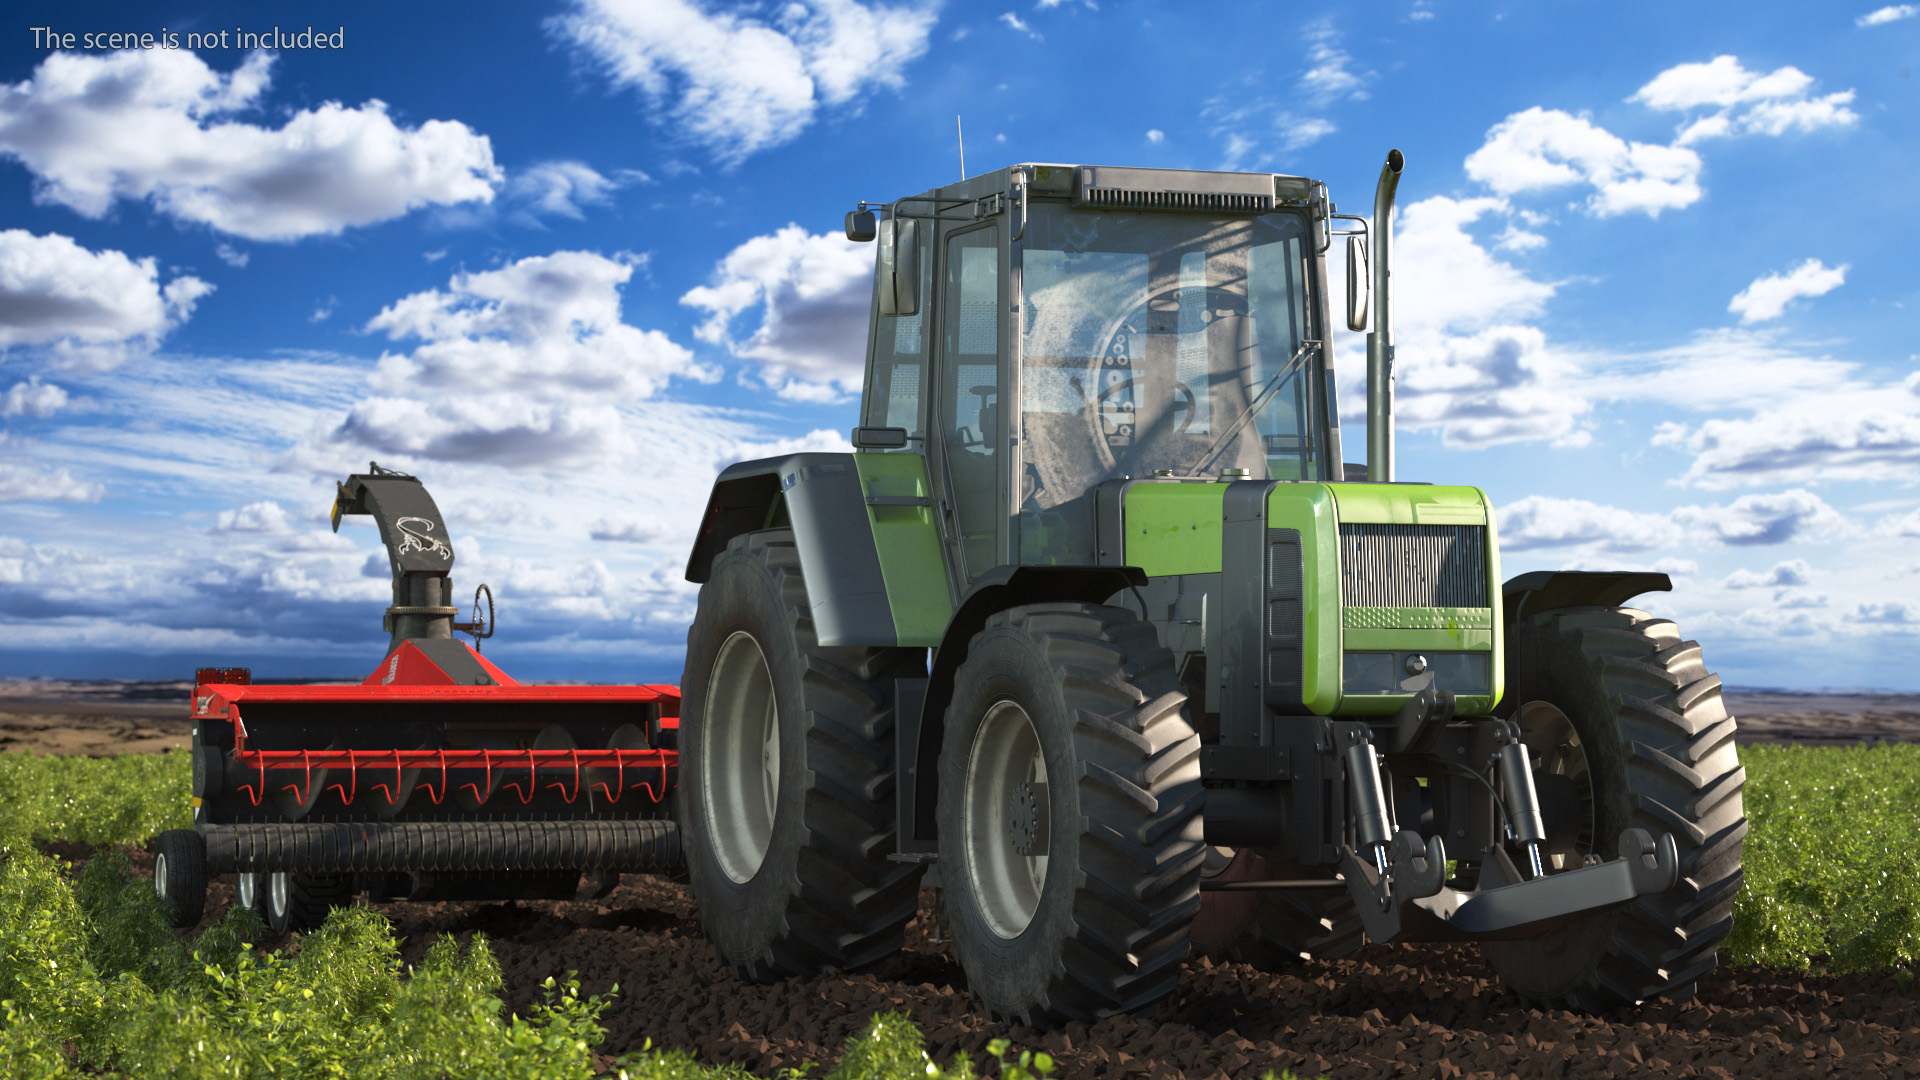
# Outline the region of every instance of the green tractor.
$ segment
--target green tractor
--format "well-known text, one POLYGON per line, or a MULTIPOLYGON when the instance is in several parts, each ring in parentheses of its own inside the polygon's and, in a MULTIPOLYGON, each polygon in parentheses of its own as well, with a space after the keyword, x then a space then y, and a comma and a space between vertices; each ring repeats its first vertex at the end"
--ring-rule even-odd
POLYGON ((738 976, 759 981, 873 967, 900 948, 923 883, 936 886, 970 990, 996 1015, 1036 1025, 1154 1009, 1193 950, 1270 966, 1344 955, 1368 941, 1474 941, 1522 1000, 1590 1011, 1691 993, 1729 930, 1745 829, 1734 723, 1696 644, 1626 601, 1671 583, 1656 573, 1532 573, 1501 583, 1493 510, 1482 490, 1394 479, 1388 249, 1401 154, 1383 167, 1371 220, 1337 213, 1322 183, 1290 175, 1021 164, 847 215, 848 237, 878 243, 865 392, 853 454, 805 453, 732 465, 717 477, 686 575, 701 586, 683 678, 680 814, 688 870, 707 934, 738 976), (1342 464, 1325 255, 1338 235, 1348 243, 1345 322, 1368 335, 1367 464, 1342 464))

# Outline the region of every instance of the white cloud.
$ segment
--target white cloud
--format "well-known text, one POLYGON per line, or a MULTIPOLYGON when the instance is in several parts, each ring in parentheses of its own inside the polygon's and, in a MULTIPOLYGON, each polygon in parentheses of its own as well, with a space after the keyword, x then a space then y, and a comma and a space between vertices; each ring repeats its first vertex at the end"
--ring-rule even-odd
POLYGON ((1783 314, 1789 304, 1796 299, 1822 296, 1844 284, 1848 264, 1829 269, 1820 259, 1809 258, 1785 274, 1774 273, 1757 278, 1729 301, 1728 311, 1740 315, 1742 323, 1752 323, 1774 319, 1783 314))
POLYGON ((250 260, 250 253, 235 248, 225 243, 216 244, 215 254, 221 261, 235 268, 243 268, 247 266, 250 260))
POLYGON ((271 54, 255 53, 233 72, 215 72, 193 51, 159 49, 95 55, 63 51, 46 57, 29 80, 0 88, 0 152, 21 160, 36 176, 35 197, 98 219, 118 200, 150 200, 163 213, 253 240, 289 240, 387 220, 422 206, 490 201, 499 175, 488 139, 459 122, 432 120, 410 129, 397 126, 377 99, 350 109, 334 101, 296 112, 278 129, 233 120, 233 114, 259 106, 270 83, 271 54))
POLYGON ((710 313, 696 332, 702 340, 727 346, 733 354, 760 365, 759 380, 785 397, 824 402, 858 392, 862 382, 874 255, 869 247, 848 241, 839 233, 812 235, 793 223, 773 234, 754 237, 734 249, 717 265, 713 284, 689 290, 680 301, 710 313), (732 321, 759 306, 759 326, 744 342, 735 338, 732 321))
POLYGON ((1025 35, 1029 38, 1035 40, 1044 40, 1043 36, 1036 31, 1016 13, 1009 11, 1001 14, 997 19, 1014 31, 1025 35))
POLYGON ((1157 145, 1163 143, 1166 137, 1164 131, 1157 129, 1149 129, 1145 136, 1148 143, 1157 145))
POLYGON ((1298 84, 1301 91, 1316 105, 1323 106, 1342 99, 1362 100, 1368 97, 1365 86, 1371 75, 1358 74, 1349 69, 1351 58, 1341 47, 1341 37, 1329 19, 1322 19, 1306 27, 1309 67, 1301 76, 1298 84))
POLYGON ((636 328, 620 320, 620 289, 632 276, 633 265, 590 252, 563 251, 522 259, 494 271, 454 274, 447 289, 412 294, 386 307, 367 324, 367 329, 422 342, 408 354, 384 353, 369 381, 377 395, 356 402, 336 436, 384 452, 454 460, 527 460, 550 464, 606 450, 624 437, 616 406, 656 395, 672 377, 711 381, 719 375, 661 332, 636 328))
POLYGON ((324 322, 332 317, 339 303, 337 297, 330 295, 325 300, 318 303, 308 317, 309 323, 316 324, 324 322))
POLYGON ((285 510, 277 501, 263 500, 239 508, 219 512, 213 531, 227 533, 281 534, 291 531, 285 510))
POLYGON ((1684 532, 1665 515, 1629 511, 1584 500, 1530 495, 1498 510, 1498 530, 1502 549, 1515 552, 1548 547, 1579 547, 1594 551, 1629 552, 1671 547, 1684 540, 1684 532))
POLYGON ((583 219, 585 208, 608 205, 615 191, 631 183, 647 181, 646 173, 630 170, 611 178, 580 161, 558 160, 540 163, 512 174, 504 193, 507 200, 523 207, 529 215, 559 216, 577 220, 583 219))
POLYGON ((1900 538, 1920 538, 1920 510, 1916 510, 1901 516, 1889 517, 1881 521, 1876 530, 1882 534, 1900 538))
POLYGON ((79 366, 107 367, 130 355, 152 349, 159 339, 190 316, 197 301, 214 287, 195 276, 177 276, 162 286, 153 258, 135 260, 116 250, 90 251, 58 233, 39 237, 20 229, 0 230, 0 348, 19 345, 52 345, 56 356, 79 366))
POLYGON ((1814 98, 1807 95, 1815 80, 1797 68, 1786 65, 1766 75, 1746 70, 1734 55, 1720 55, 1710 61, 1683 63, 1660 73, 1629 98, 1656 110, 1689 113, 1704 109, 1712 110, 1683 122, 1678 144, 1683 146, 1709 139, 1743 133, 1777 136, 1790 132, 1851 125, 1860 117, 1848 107, 1856 95, 1850 89, 1814 98))
MULTIPOLYGON (((1852 365, 1825 361, 1796 381, 1772 375, 1767 364, 1755 365, 1754 377, 1762 392, 1770 387, 1779 392, 1750 395, 1737 386, 1728 390, 1756 410, 1751 416, 1733 419, 1710 418, 1696 426, 1676 423, 1661 426, 1652 444, 1678 447, 1694 454, 1694 462, 1678 482, 1711 489, 1779 484, 1849 481, 1908 482, 1920 474, 1920 374, 1894 385, 1878 385, 1852 377, 1852 365)), ((1746 384, 1748 372, 1742 368, 1721 368, 1721 383, 1746 384), (1728 380, 1726 371, 1740 370, 1740 378, 1728 380)))
POLYGON ((1489 131, 1485 143, 1464 161, 1468 174, 1503 196, 1585 183, 1595 190, 1586 203, 1591 212, 1602 217, 1637 211, 1656 217, 1664 210, 1686 207, 1700 199, 1700 157, 1688 148, 1623 140, 1583 117, 1536 106, 1507 117, 1489 131))
POLYGON ((1813 571, 1803 559, 1794 559, 1777 563, 1766 572, 1755 572, 1743 568, 1734 570, 1723 582, 1729 589, 1776 588, 1808 585, 1813 571))
POLYGON ((14 384, 0 400, 0 417, 24 416, 38 419, 50 416, 65 406, 69 400, 67 392, 59 386, 41 382, 38 377, 32 377, 27 380, 14 384))
POLYGON ((1784 492, 1743 496, 1724 506, 1682 506, 1673 511, 1672 519, 1724 544, 1737 546, 1772 545, 1799 539, 1831 539, 1850 530, 1850 525, 1840 514, 1816 495, 1802 488, 1784 492))
POLYGON ((1882 7, 1856 19, 1856 25, 1862 27, 1876 26, 1920 15, 1920 5, 1910 4, 1901 4, 1882 7))
POLYGON ((713 150, 724 163, 736 163, 758 151, 790 141, 824 108, 846 105, 873 87, 901 87, 904 67, 923 53, 936 15, 932 6, 871 6, 851 0, 806 0, 777 5, 770 22, 736 12, 717 12, 691 0, 574 0, 573 11, 547 21, 549 31, 601 70, 613 86, 635 90, 677 130, 713 150))
POLYGON ((96 502, 105 494, 105 486, 97 482, 77 479, 65 468, 38 468, 26 463, 0 460, 0 503, 26 501, 55 502, 96 502))
POLYGON ((614 516, 597 519, 589 528, 589 535, 592 540, 648 544, 657 542, 667 537, 668 531, 657 519, 632 516, 614 516))

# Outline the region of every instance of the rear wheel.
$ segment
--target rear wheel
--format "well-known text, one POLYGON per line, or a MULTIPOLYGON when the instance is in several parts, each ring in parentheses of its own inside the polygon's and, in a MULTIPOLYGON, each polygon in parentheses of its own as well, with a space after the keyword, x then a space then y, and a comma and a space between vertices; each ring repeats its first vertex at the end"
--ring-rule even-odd
POLYGON ((894 801, 894 679, 924 675, 924 653, 915 649, 818 646, 795 544, 788 530, 771 530, 738 537, 714 561, 689 634, 680 735, 680 808, 688 871, 704 927, 723 961, 741 977, 759 981, 870 967, 903 947, 905 926, 916 911, 922 866, 886 859, 896 849, 894 801))
POLYGON ((956 953, 973 991, 996 1016, 1036 1024, 1152 1010, 1172 989, 1199 903, 1198 882, 1203 856, 1198 738, 1182 712, 1185 702, 1168 653, 1147 626, 1122 608, 1061 602, 1021 607, 994 615, 973 639, 957 674, 945 724, 938 812, 946 906, 956 953))
POLYGON ((1612 860, 1620 833, 1630 827, 1673 834, 1680 856, 1680 878, 1672 889, 1596 915, 1532 941, 1488 942, 1482 948, 1501 977, 1525 1000, 1545 1006, 1597 1011, 1662 996, 1690 997, 1698 980, 1716 965, 1718 944, 1732 928, 1731 903, 1741 881, 1741 844, 1747 830, 1741 794, 1744 778, 1734 743, 1735 723, 1722 704, 1719 679, 1705 670, 1697 643, 1682 640, 1673 623, 1630 608, 1575 607, 1534 614, 1508 631, 1506 714, 1520 725, 1539 776, 1549 873, 1577 868, 1590 855, 1612 860))

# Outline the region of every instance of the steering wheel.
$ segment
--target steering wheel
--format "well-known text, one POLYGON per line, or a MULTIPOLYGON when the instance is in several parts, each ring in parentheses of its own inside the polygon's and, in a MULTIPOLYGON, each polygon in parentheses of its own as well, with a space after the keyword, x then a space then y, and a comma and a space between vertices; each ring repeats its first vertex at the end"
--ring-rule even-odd
MULTIPOLYGON (((1221 317, 1249 315, 1248 297, 1219 286, 1197 288, 1176 286, 1148 295, 1104 330, 1098 377, 1104 379, 1109 371, 1129 372, 1134 367, 1133 344, 1137 336, 1202 330, 1221 317), (1193 292, 1202 292, 1201 303, 1196 309, 1189 303, 1193 292), (1183 313, 1183 297, 1189 301, 1183 313), (1183 326, 1189 320, 1196 325, 1183 326)), ((1141 376, 1129 374, 1100 390, 1088 415, 1094 444, 1109 469, 1118 464, 1116 448, 1131 442, 1136 432, 1131 401, 1114 401, 1141 381, 1141 376)), ((1177 398, 1168 411, 1176 415, 1175 433, 1188 433, 1197 414, 1196 397, 1190 386, 1176 378, 1174 382, 1177 398)))

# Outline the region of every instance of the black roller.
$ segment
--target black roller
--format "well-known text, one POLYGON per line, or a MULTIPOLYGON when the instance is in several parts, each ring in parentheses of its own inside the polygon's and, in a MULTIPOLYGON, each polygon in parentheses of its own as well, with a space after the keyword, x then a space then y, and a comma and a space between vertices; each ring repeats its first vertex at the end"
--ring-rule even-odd
POLYGON ((287 823, 202 826, 208 873, 252 872, 509 871, 598 868, 615 871, 661 871, 677 869, 683 862, 677 823, 658 820, 579 821, 401 822, 287 823))

